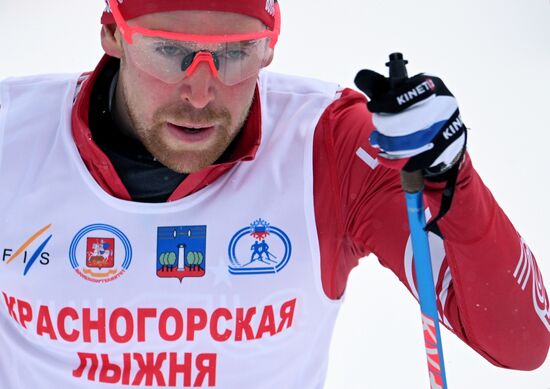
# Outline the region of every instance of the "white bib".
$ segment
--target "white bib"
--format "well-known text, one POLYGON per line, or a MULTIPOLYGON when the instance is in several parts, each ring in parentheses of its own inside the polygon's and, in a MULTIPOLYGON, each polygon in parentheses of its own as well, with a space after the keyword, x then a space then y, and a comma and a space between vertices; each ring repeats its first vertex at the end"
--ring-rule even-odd
POLYGON ((89 174, 71 137, 70 120, 77 76, 50 76, 10 80, 0 84, 0 292, 0 389, 34 388, 187 387, 302 389, 323 387, 331 332, 340 302, 330 301, 322 291, 318 241, 314 217, 312 165, 313 133, 322 112, 336 97, 337 85, 264 73, 259 83, 262 103, 262 141, 254 162, 242 162, 209 186, 188 197, 171 203, 147 204, 120 200, 105 193, 89 174))

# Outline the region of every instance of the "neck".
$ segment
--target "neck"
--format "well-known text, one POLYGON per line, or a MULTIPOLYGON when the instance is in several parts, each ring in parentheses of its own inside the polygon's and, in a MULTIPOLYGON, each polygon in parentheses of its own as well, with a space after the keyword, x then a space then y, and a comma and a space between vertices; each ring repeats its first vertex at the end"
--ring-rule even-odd
POLYGON ((123 92, 123 88, 120 82, 119 73, 113 78, 110 90, 109 105, 113 121, 117 128, 125 135, 131 138, 138 140, 136 133, 136 131, 131 124, 132 122, 129 115, 128 108, 123 92))

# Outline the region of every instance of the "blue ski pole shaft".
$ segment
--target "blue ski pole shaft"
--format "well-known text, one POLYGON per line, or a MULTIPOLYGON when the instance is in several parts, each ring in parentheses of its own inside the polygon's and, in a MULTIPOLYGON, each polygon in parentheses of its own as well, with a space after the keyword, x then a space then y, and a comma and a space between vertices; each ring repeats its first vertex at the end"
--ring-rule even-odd
MULTIPOLYGON (((408 217, 411 237, 418 294, 421 310, 422 323, 431 389, 447 389, 447 385, 438 315, 437 304, 429 245, 428 234, 425 229, 426 225, 422 192, 424 183, 421 171, 411 172, 401 171, 401 178, 402 187, 405 193, 408 217)), ((390 81, 394 87, 408 78, 406 67, 407 62, 403 58, 402 53, 392 53, 388 65, 390 72, 390 81)))
POLYGON ((424 229, 426 225, 423 200, 421 191, 412 193, 407 192, 405 193, 411 237, 413 247, 414 265, 416 277, 419 301, 421 309, 422 323, 428 367, 430 379, 430 387, 433 389, 439 388, 446 389, 447 387, 440 328, 438 318, 438 314, 429 245, 427 233, 424 229))

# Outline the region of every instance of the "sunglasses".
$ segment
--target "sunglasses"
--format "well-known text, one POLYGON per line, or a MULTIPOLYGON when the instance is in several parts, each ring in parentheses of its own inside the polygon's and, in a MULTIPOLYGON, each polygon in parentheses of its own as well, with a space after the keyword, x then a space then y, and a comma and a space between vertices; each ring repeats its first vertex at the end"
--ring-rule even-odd
POLYGON ((170 84, 177 83, 192 75, 203 62, 208 66, 212 75, 217 78, 223 83, 230 86, 237 84, 257 74, 262 67, 266 64, 277 41, 280 31, 280 13, 278 3, 275 7, 275 26, 273 30, 265 30, 257 32, 219 35, 200 35, 148 29, 139 26, 129 25, 123 17, 119 9, 117 0, 109 0, 110 7, 116 24, 127 44, 124 47, 125 53, 141 70, 166 83, 170 84))

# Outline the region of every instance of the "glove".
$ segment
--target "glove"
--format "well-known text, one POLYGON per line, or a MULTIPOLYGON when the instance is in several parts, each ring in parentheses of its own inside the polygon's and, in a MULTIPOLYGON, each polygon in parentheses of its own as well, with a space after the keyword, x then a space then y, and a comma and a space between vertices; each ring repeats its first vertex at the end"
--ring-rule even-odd
POLYGON ((421 73, 405 80, 392 87, 389 79, 380 74, 370 70, 362 70, 356 76, 355 83, 371 100, 366 104, 373 115, 373 122, 376 129, 370 136, 370 144, 379 150, 378 159, 382 165, 395 169, 404 170, 409 172, 422 170, 426 178, 442 175, 461 159, 466 145, 466 128, 461 119, 456 100, 439 78, 421 73))

